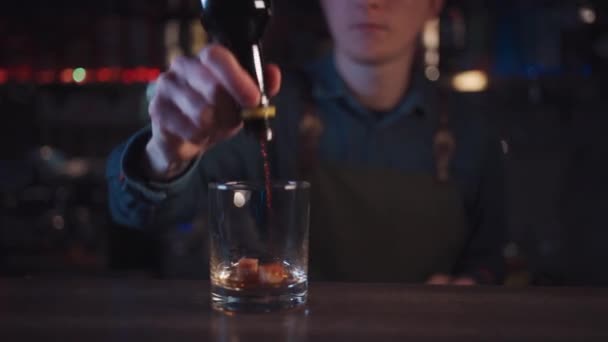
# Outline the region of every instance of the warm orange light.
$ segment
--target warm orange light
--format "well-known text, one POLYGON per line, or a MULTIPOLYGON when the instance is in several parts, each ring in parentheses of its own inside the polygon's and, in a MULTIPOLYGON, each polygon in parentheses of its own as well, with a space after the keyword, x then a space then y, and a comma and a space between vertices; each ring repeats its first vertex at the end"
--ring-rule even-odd
POLYGON ((489 84, 489 78, 486 72, 479 70, 471 70, 459 73, 455 75, 452 80, 452 85, 455 90, 459 92, 480 92, 484 91, 488 88, 489 84))

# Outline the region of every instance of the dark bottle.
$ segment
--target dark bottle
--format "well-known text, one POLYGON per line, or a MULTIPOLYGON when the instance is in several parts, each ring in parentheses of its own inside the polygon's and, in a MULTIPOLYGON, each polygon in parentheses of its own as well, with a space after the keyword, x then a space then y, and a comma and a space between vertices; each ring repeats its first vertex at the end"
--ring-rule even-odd
POLYGON ((252 132, 262 140, 269 141, 273 138, 270 123, 271 119, 276 115, 276 108, 270 105, 266 89, 264 73, 264 64, 261 48, 261 40, 271 16, 271 0, 202 0, 202 24, 212 41, 221 44, 231 50, 245 70, 249 72, 259 87, 262 95, 259 105, 254 108, 244 108, 242 114, 245 130, 252 132))

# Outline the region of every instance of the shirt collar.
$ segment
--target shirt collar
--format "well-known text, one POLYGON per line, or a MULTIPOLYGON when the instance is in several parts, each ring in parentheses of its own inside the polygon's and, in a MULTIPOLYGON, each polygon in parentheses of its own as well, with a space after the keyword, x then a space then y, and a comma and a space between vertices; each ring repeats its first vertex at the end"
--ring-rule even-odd
MULTIPOLYGON (((317 100, 344 100, 355 112, 364 116, 377 118, 378 114, 362 106, 349 91, 344 81, 337 70, 333 53, 331 53, 311 65, 310 69, 312 84, 312 95, 317 100)), ((382 115, 383 118, 388 119, 417 112, 425 114, 435 113, 436 109, 434 105, 436 103, 437 95, 430 83, 427 81, 419 67, 414 66, 414 71, 411 84, 409 89, 394 109, 382 115)))

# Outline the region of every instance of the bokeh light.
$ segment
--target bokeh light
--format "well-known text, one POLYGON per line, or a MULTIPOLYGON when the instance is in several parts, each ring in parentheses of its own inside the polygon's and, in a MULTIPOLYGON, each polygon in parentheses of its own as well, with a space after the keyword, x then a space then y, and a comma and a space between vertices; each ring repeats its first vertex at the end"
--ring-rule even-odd
POLYGON ((489 84, 488 75, 484 71, 476 70, 472 70, 470 71, 465 71, 455 75, 452 81, 452 85, 454 89, 459 92, 481 92, 486 90, 489 84))
POLYGON ((86 70, 83 68, 79 67, 79 68, 74 69, 72 75, 72 79, 77 83, 82 83, 85 81, 87 74, 86 70))

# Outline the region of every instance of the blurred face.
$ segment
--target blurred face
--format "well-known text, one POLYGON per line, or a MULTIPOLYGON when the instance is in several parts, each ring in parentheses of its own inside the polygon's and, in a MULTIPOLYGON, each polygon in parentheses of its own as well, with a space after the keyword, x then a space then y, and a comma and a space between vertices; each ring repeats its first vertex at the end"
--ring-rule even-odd
POLYGON ((411 52, 415 45, 417 37, 426 21, 436 16, 441 8, 443 0, 321 0, 322 5, 337 51, 361 63, 370 64, 382 63, 411 52))

